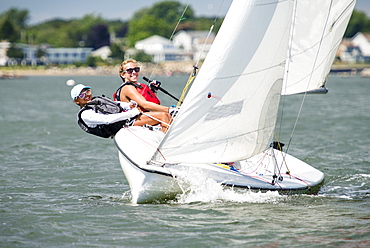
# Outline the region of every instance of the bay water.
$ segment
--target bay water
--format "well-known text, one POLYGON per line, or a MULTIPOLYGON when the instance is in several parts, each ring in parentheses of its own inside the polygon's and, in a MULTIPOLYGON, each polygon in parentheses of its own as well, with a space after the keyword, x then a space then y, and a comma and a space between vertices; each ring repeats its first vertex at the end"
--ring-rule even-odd
MULTIPOLYGON (((340 77, 333 75, 328 80, 329 95, 310 95, 306 97, 293 137, 289 142, 302 95, 284 97, 283 123, 278 133, 282 142, 289 143, 289 153, 310 164, 325 173, 325 182, 318 195, 281 195, 275 192, 262 193, 245 191, 237 192, 219 187, 205 188, 192 195, 181 195, 176 200, 165 203, 134 205, 130 203, 128 184, 120 167, 117 151, 112 139, 104 139, 84 133, 77 125, 76 114, 79 110, 70 97, 71 87, 66 85, 68 78, 92 86, 93 94, 110 96, 120 84, 118 76, 36 76, 0 81, 1 103, 0 116, 0 247, 370 247, 370 79, 358 77, 340 77)), ((188 76, 157 78, 170 93, 179 96, 188 76)), ((163 105, 171 105, 177 102, 160 92, 163 105)))

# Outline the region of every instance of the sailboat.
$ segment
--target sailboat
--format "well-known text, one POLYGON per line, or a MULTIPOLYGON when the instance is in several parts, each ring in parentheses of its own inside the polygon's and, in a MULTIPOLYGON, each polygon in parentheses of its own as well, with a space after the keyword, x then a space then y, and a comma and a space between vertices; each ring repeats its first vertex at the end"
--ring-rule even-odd
POLYGON ((231 5, 214 42, 201 68, 183 102, 167 133, 140 127, 123 128, 116 135, 114 140, 117 147, 121 166, 131 189, 131 202, 136 203, 144 203, 172 199, 177 195, 186 192, 190 181, 185 178, 200 180, 212 180, 223 186, 232 188, 262 191, 277 191, 287 193, 317 193, 324 180, 324 174, 310 165, 284 152, 282 144, 274 139, 280 99, 282 95, 317 93, 326 93, 325 83, 355 4, 354 0, 234 0, 231 5))

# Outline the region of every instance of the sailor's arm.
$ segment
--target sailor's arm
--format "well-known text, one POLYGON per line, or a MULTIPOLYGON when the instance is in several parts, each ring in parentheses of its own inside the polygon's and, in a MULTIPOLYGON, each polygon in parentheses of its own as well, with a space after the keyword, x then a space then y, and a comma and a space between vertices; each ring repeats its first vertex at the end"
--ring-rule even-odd
POLYGON ((105 114, 97 113, 91 109, 83 111, 81 114, 81 117, 86 124, 90 127, 93 127, 97 125, 108 124, 114 123, 120 121, 126 120, 130 118, 134 117, 140 114, 140 111, 136 108, 135 108, 128 110, 128 111, 115 114, 105 114))

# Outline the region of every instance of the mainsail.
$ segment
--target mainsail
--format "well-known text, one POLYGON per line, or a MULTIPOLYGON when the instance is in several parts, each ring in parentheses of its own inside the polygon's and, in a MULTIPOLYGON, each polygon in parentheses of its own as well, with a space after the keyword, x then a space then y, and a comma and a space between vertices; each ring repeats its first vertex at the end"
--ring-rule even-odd
POLYGON ((356 0, 297 0, 294 5, 290 44, 288 51, 287 67, 282 94, 287 95, 313 91, 324 86, 327 77, 339 46, 355 5, 356 0))
POLYGON ((237 161, 248 158, 265 150, 271 139, 275 125, 277 112, 283 80, 284 70, 290 31, 293 2, 285 0, 234 0, 226 16, 223 24, 206 59, 183 104, 179 113, 153 158, 155 161, 200 163, 237 161))

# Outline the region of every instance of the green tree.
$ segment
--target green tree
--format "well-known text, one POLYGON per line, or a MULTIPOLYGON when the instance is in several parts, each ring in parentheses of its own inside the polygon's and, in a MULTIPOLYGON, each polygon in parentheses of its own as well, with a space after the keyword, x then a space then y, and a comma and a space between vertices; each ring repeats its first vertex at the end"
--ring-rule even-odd
POLYGON ((75 26, 73 29, 73 21, 67 21, 60 19, 54 19, 35 26, 27 30, 27 34, 28 38, 33 37, 35 44, 41 44, 43 43, 50 44, 57 47, 73 47, 78 46, 78 43, 81 39, 81 34, 79 34, 79 29, 75 26))
POLYGON ((123 60, 125 53, 122 49, 121 46, 122 48, 122 46, 116 43, 112 43, 114 44, 111 44, 110 48, 112 53, 110 57, 114 58, 115 59, 123 60))
POLYGON ((26 28, 29 17, 28 10, 21 10, 14 8, 12 8, 7 11, 0 14, 0 39, 4 39, 9 41, 12 42, 19 42, 20 40, 20 32, 26 28))
POLYGON ((99 24, 107 24, 107 22, 100 16, 98 15, 88 14, 83 17, 83 18, 79 20, 75 20, 72 24, 78 27, 79 27, 80 32, 84 33, 82 34, 86 34, 88 33, 90 29, 99 24))
MULTIPOLYGON (((52 45, 56 47, 72 47, 85 46, 89 45, 92 29, 98 25, 106 25, 108 30, 105 35, 114 32, 117 37, 125 37, 127 44, 132 47, 139 40, 155 35, 160 35, 169 39, 185 9, 186 10, 178 26, 176 31, 183 30, 209 30, 215 19, 212 17, 205 17, 195 18, 194 13, 191 7, 186 8, 186 6, 176 1, 163 1, 154 4, 152 7, 141 9, 134 14, 130 21, 124 21, 116 20, 110 21, 104 20, 100 15, 88 14, 78 19, 65 20, 61 19, 55 19, 31 26, 27 26, 29 15, 28 10, 12 8, 0 14, 0 39, 5 39, 14 42, 19 42, 22 34, 22 42, 26 42, 37 45, 44 43, 52 45)), ((358 32, 370 32, 370 20, 363 11, 354 10, 344 37, 351 37, 358 32)), ((224 18, 218 18, 212 31, 217 33, 224 18)), ((97 48, 97 45, 92 46, 97 48)))
POLYGON ((109 46, 110 44, 110 34, 109 34, 107 25, 103 24, 98 24, 91 28, 91 29, 87 35, 86 41, 85 42, 86 46, 91 47, 92 47, 95 49, 97 49, 104 46, 109 46))
MULTIPOLYGON (((55 19, 36 25, 32 27, 27 30, 28 36, 33 36, 35 40, 35 44, 47 43, 53 45, 57 47, 76 47, 80 45, 81 41, 86 42, 90 33, 94 26, 101 25, 106 25, 106 21, 103 20, 100 16, 90 15, 85 15, 82 19, 66 20, 59 19, 55 19)), ((108 30, 107 32, 109 37, 108 30)))
POLYGON ((370 25, 369 27, 370 22, 365 13, 366 12, 360 11, 358 11, 354 10, 350 20, 346 31, 344 35, 346 37, 350 37, 354 36, 357 32, 365 32, 370 31, 370 25))
POLYGON ((39 58, 43 58, 41 57, 45 56, 46 53, 45 50, 44 50, 39 47, 36 52, 36 57, 39 58))
POLYGON ((127 35, 128 29, 128 21, 124 22, 120 21, 121 20, 117 20, 115 21, 109 21, 107 25, 109 26, 109 32, 111 33, 115 33, 116 37, 125 37, 127 35))
POLYGON ((16 42, 19 38, 19 33, 13 24, 9 19, 5 19, 0 25, 0 39, 5 40, 7 40, 11 42, 16 42))
POLYGON ((144 51, 140 50, 136 52, 134 56, 137 61, 144 62, 152 62, 152 56, 145 53, 144 51))
POLYGON ((186 10, 183 16, 183 19, 190 21, 194 19, 194 14, 192 8, 186 6, 176 1, 163 1, 153 5, 151 8, 145 8, 141 9, 135 13, 133 17, 129 22, 129 26, 127 38, 129 47, 133 47, 136 42, 142 39, 147 38, 153 35, 160 35, 169 39, 177 23, 182 16, 182 14, 186 8, 186 10))
POLYGON ((26 28, 28 20, 29 20, 29 14, 28 10, 24 9, 18 10, 20 9, 14 8, 12 8, 7 11, 3 13, 0 15, 0 19, 7 19, 12 20, 13 26, 14 24, 17 28, 22 29, 26 28))
POLYGON ((8 57, 10 58, 19 59, 23 59, 24 55, 22 49, 18 48, 14 45, 12 43, 12 46, 8 49, 7 54, 8 57))
POLYGON ((219 30, 224 19, 225 18, 219 18, 213 17, 207 18, 209 17, 200 17, 202 18, 193 19, 195 20, 186 21, 180 24, 178 29, 181 30, 210 30, 211 27, 214 23, 214 26, 212 32, 217 33, 219 30), (216 22, 215 20, 216 18, 216 22))
POLYGON ((97 63, 96 58, 92 56, 89 56, 86 61, 87 66, 94 67, 96 67, 97 63))
POLYGON ((156 18, 160 18, 164 20, 173 27, 174 27, 181 17, 185 20, 193 20, 194 18, 194 12, 191 7, 188 7, 187 9, 186 6, 176 1, 163 1, 155 4, 150 9, 150 14, 156 17, 156 18), (186 9, 186 10, 183 16, 182 15, 183 11, 184 13, 185 7, 186 9))
POLYGON ((153 35, 158 35, 166 37, 169 37, 171 34, 170 28, 168 24, 162 19, 159 19, 151 15, 145 15, 147 16, 143 16, 140 20, 134 22, 130 22, 129 25, 129 30, 127 38, 129 47, 133 47, 137 41, 147 38, 153 35))

